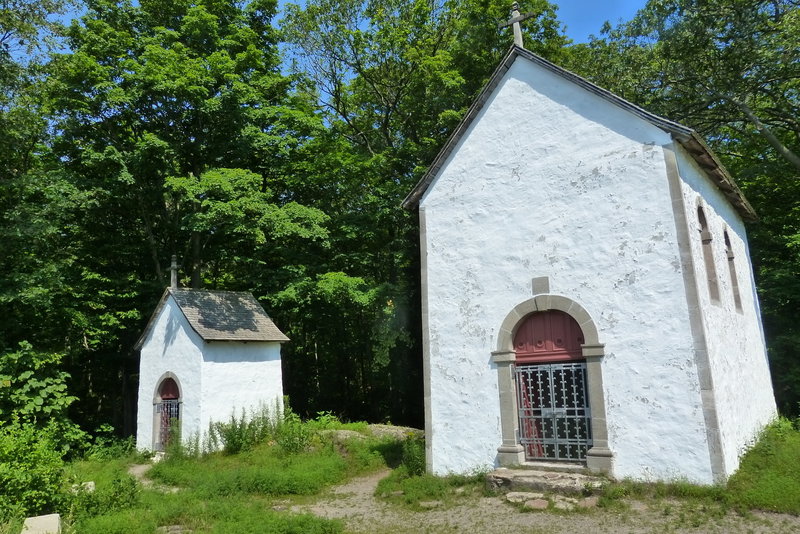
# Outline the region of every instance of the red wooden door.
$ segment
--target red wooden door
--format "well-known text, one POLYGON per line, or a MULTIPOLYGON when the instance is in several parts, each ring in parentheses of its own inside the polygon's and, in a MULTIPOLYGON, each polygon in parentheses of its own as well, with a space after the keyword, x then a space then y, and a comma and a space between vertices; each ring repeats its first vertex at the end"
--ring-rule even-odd
POLYGON ((171 378, 166 378, 159 387, 159 395, 160 399, 155 405, 156 414, 158 415, 155 432, 156 441, 154 447, 158 451, 164 451, 172 439, 171 430, 174 425, 180 425, 180 397, 177 383, 171 378))
POLYGON ((584 342, 583 334, 577 322, 567 313, 560 311, 536 312, 528 316, 517 330, 514 340, 514 349, 516 353, 516 362, 521 363, 543 363, 548 362, 579 360, 583 359, 582 355, 581 346, 584 342))
POLYGON ((517 392, 520 440, 528 460, 553 460, 582 461, 591 442, 590 415, 586 390, 586 368, 583 359, 581 346, 584 342, 583 334, 577 322, 567 313, 559 311, 535 312, 526 317, 518 328, 514 338, 514 349, 516 353, 515 379, 517 383, 517 392))

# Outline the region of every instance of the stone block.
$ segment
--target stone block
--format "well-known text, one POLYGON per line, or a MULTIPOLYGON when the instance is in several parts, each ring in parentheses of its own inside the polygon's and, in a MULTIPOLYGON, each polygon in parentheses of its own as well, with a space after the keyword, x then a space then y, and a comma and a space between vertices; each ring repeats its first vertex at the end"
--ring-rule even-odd
POLYGON ((30 517, 25 520, 22 530, 20 534, 61 534, 61 523, 59 514, 49 514, 40 516, 30 517))
POLYGON ((540 499, 544 498, 544 494, 540 493, 526 492, 509 492, 506 496, 506 501, 513 503, 523 503, 527 501, 536 499, 540 499))
POLYGON ((526 501, 523 506, 528 509, 537 510, 546 510, 549 506, 549 502, 545 499, 531 499, 533 500, 526 501))

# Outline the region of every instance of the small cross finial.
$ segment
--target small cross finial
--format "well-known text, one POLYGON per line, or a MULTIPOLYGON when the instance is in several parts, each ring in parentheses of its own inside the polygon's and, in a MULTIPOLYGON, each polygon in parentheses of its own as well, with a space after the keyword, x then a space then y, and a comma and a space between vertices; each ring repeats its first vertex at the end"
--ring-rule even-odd
POLYGON ((502 29, 509 26, 512 26, 514 38, 514 44, 520 48, 524 48, 520 23, 536 15, 532 12, 526 13, 521 15, 519 11, 520 6, 518 2, 514 2, 511 7, 511 18, 506 22, 498 24, 498 28, 502 29))

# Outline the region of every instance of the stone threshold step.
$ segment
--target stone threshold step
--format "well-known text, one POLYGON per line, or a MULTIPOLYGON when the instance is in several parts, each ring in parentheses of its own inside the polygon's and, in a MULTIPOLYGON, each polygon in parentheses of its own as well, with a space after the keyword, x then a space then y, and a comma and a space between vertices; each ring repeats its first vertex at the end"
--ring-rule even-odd
POLYGON ((486 479, 487 487, 491 490, 499 492, 522 491, 540 491, 567 494, 581 494, 588 490, 595 490, 600 488, 607 482, 606 478, 590 475, 580 472, 561 472, 531 468, 517 469, 500 468, 487 474, 486 479))

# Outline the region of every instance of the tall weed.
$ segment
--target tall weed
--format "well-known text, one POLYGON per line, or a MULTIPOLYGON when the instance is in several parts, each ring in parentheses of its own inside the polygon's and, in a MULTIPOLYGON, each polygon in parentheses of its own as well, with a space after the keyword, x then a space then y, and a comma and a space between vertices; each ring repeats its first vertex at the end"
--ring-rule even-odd
POLYGON ((285 453, 294 454, 302 452, 310 444, 312 436, 314 432, 307 424, 302 421, 298 415, 288 410, 284 416, 283 420, 278 427, 275 440, 280 449, 285 453))
POLYGON ((263 404, 258 410, 253 410, 249 414, 243 409, 239 418, 233 412, 227 422, 211 422, 209 430, 209 440, 206 450, 210 451, 222 449, 226 454, 237 454, 244 451, 250 450, 258 444, 273 438, 279 425, 277 408, 274 412, 263 404))
POLYGON ((141 488, 133 477, 125 475, 115 477, 109 486, 99 487, 95 490, 91 491, 79 486, 69 492, 67 498, 66 514, 70 521, 107 514, 132 507, 138 503, 141 488))

